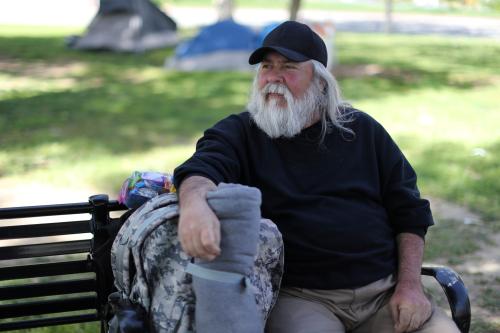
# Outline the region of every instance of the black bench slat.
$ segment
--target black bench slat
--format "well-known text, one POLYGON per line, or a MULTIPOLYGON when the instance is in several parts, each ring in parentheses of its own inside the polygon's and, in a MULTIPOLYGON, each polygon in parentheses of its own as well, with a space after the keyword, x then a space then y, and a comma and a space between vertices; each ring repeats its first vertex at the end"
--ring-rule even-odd
POLYGON ((89 252, 91 247, 90 240, 80 240, 76 241, 71 241, 50 243, 38 244, 23 245, 3 247, 0 248, 0 260, 5 260, 37 257, 57 255, 89 252))
POLYGON ((27 278, 59 275, 83 273, 93 272, 90 262, 86 260, 76 260, 74 261, 38 264, 20 266, 2 267, 0 269, 0 280, 10 280, 23 278, 27 278))
POLYGON ((60 281, 20 285, 14 286, 0 287, 0 300, 6 300, 36 297, 70 294, 96 291, 96 279, 76 279, 74 280, 60 281))
POLYGON ((54 223, 48 223, 24 225, 20 225, 4 227, 0 227, 0 240, 25 238, 36 237, 40 237, 73 234, 90 233, 90 223, 89 219, 84 221, 78 221, 54 223))
MULTIPOLYGON (((45 205, 37 206, 30 206, 18 207, 0 208, 0 219, 7 219, 31 217, 74 214, 88 213, 92 213, 93 207, 91 203, 70 203, 66 204, 45 205)), ((113 200, 108 202, 106 210, 109 211, 114 211, 127 210, 127 207, 115 200, 113 200)))
POLYGON ((31 302, 12 304, 6 304, 0 305, 0 319, 38 315, 82 310, 97 309, 98 300, 96 296, 86 296, 84 297, 72 298, 31 302))
POLYGON ((0 219, 22 218, 29 217, 49 216, 58 215, 77 214, 86 213, 90 213, 92 209, 92 205, 89 203, 70 203, 66 204, 47 205, 35 206, 30 206, 18 207, 4 208, 0 209, 0 219))
POLYGON ((122 222, 122 217, 110 217, 110 212, 127 211, 127 207, 115 200, 111 202, 106 194, 90 196, 88 202, 33 206, 0 208, 0 243, 4 240, 20 240, 16 245, 4 242, 0 248, 0 281, 5 281, 0 288, 0 331, 97 321, 101 322, 101 333, 105 332, 107 317, 106 306, 107 296, 112 290, 113 282, 110 276, 109 246, 122 222), (88 233, 94 234, 92 239, 55 242, 39 238, 41 237, 88 233), (71 278, 64 281, 51 279, 38 283, 32 277, 67 276, 71 278), (49 221, 36 221, 32 218, 46 216, 49 221), (74 214, 90 214, 90 218, 80 217, 74 214), (6 219, 25 219, 10 223, 6 219), (40 244, 35 243, 27 238, 35 238, 40 244), (68 274, 83 274, 83 276, 72 276, 68 274), (67 254, 79 254, 74 256, 64 256, 67 254))
POLYGON ((85 315, 68 316, 49 318, 38 319, 25 321, 4 323, 0 323, 0 331, 6 331, 23 329, 41 327, 59 325, 79 323, 86 322, 98 321, 99 319, 96 314, 83 314, 85 315))

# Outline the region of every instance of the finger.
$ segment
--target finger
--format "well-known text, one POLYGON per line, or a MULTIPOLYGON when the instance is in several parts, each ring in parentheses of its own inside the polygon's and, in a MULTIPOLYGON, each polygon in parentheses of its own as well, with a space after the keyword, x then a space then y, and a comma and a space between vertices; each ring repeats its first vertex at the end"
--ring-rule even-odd
POLYGON ((207 249, 204 245, 202 239, 202 235, 206 233, 206 231, 200 231, 200 233, 194 237, 194 240, 193 245, 195 249, 195 256, 206 260, 211 261, 216 258, 220 251, 216 251, 220 248, 217 245, 213 244, 207 249), (211 248, 212 248, 216 249, 212 251, 211 248))
POLYGON ((432 312, 429 306, 429 308, 423 307, 421 310, 414 314, 413 318, 412 319, 411 326, 413 330, 419 329, 430 317, 432 313, 432 312))
POLYGON ((414 314, 411 319, 407 330, 408 332, 412 332, 420 328, 421 324, 420 317, 418 314, 414 314))
POLYGON ((187 253, 186 254, 193 257, 194 255, 194 248, 192 244, 191 238, 187 237, 185 237, 181 239, 181 246, 183 251, 187 253))
POLYGON ((181 222, 179 222, 178 227, 178 238, 180 242, 182 250, 188 254, 190 255, 190 248, 189 243, 190 243, 189 239, 188 235, 189 236, 183 223, 181 222))
POLYGON ((213 233, 215 240, 216 243, 219 249, 219 255, 220 253, 220 249, 221 237, 220 224, 218 223, 216 227, 215 229, 214 227, 213 233))
POLYGON ((389 306, 393 320, 394 324, 394 326, 396 326, 399 320, 399 312, 397 304, 391 302, 389 305, 389 306))
POLYGON ((193 257, 197 258, 206 259, 205 257, 206 255, 200 240, 195 237, 193 237, 192 248, 193 257))
POLYGON ((179 225, 178 232, 178 237, 182 250, 186 252, 186 253, 188 252, 188 248, 187 244, 188 244, 187 238, 184 234, 182 229, 179 225))
POLYGON ((400 307, 399 310, 399 316, 398 320, 396 324, 396 330, 399 332, 406 332, 410 323, 411 319, 411 312, 408 308, 404 308, 400 307))
POLYGON ((220 254, 220 249, 219 245, 216 240, 216 237, 214 233, 213 229, 209 228, 201 232, 201 243, 203 248, 206 252, 216 256, 220 254))

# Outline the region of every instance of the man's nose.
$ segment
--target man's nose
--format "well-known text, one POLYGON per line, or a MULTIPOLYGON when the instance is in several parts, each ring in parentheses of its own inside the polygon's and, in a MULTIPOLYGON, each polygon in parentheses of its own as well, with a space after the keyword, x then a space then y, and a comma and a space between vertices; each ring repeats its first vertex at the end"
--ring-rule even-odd
POLYGON ((284 79, 280 69, 274 69, 268 72, 267 80, 267 83, 284 83, 284 79))

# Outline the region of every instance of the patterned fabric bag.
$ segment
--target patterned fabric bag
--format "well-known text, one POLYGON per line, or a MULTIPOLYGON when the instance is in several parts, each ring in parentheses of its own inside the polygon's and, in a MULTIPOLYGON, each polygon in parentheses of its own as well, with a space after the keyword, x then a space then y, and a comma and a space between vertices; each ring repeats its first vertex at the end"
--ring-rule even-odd
MULTIPOLYGON (((111 261, 117 292, 110 295, 110 302, 116 314, 110 322, 109 332, 132 332, 132 331, 165 333, 176 332, 195 332, 195 301, 191 275, 185 271, 192 258, 182 251, 177 235, 178 209, 176 193, 165 193, 150 200, 134 212, 123 225, 114 241, 111 253, 111 261)), ((262 219, 260 224, 259 247, 250 281, 255 295, 257 306, 263 314, 263 318, 267 318, 277 298, 283 271, 283 244, 281 235, 276 226, 269 220, 262 219)))

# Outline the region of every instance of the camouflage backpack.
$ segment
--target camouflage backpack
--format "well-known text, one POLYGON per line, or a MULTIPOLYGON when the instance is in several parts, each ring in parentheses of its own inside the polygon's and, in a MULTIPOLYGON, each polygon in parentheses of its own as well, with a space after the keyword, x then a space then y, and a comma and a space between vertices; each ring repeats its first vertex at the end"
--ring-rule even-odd
MULTIPOLYGON (((178 208, 176 193, 165 193, 150 200, 135 211, 122 226, 116 237, 111 250, 111 263, 116 287, 118 291, 110 295, 110 303, 114 309, 115 315, 109 323, 109 332, 155 332, 160 333, 169 332, 195 332, 195 302, 191 275, 185 271, 192 258, 182 251, 177 236, 178 208)), ((255 294, 257 305, 261 312, 266 319, 277 298, 283 271, 283 245, 281 235, 275 225, 269 220, 262 219, 260 224, 259 249, 250 281, 255 294)))

